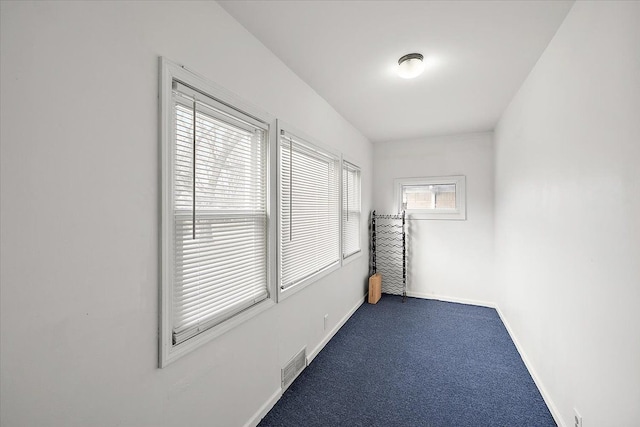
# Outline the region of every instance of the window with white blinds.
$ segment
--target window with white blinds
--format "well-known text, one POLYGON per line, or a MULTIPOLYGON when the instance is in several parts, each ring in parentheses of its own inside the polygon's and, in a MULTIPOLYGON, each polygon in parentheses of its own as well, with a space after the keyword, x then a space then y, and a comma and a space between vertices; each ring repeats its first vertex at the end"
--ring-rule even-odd
POLYGON ((285 131, 281 131, 280 140, 280 267, 280 288, 283 292, 302 283, 316 274, 340 263, 340 221, 339 183, 340 163, 339 158, 285 131))
POLYGON ((360 169, 356 166, 343 160, 342 175, 342 185, 343 189, 342 202, 342 232, 343 258, 346 258, 361 251, 360 240, 361 212, 361 184, 360 169))
POLYGON ((172 293, 172 343, 175 347, 200 333, 221 323, 269 297, 267 266, 267 150, 266 145, 268 128, 266 124, 233 109, 174 80, 172 94, 173 115, 172 178, 171 203, 173 227, 171 254, 173 262, 172 293))

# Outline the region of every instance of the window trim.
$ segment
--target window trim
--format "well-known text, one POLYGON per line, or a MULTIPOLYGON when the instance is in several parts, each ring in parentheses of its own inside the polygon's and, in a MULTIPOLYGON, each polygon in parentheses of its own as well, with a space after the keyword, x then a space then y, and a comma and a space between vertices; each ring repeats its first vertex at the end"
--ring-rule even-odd
POLYGON ((341 161, 340 188, 341 211, 340 216, 340 225, 341 247, 340 253, 341 257, 342 265, 345 265, 361 257, 363 253, 362 242, 363 244, 362 233, 363 216, 362 213, 362 168, 352 161, 347 157, 343 155, 341 161), (360 204, 359 208, 360 214, 360 227, 358 235, 359 245, 359 250, 345 257, 344 254, 344 245, 343 214, 344 214, 343 207, 344 199, 345 195, 341 193, 344 191, 344 183, 342 182, 344 175, 344 169, 346 163, 350 165, 359 171, 360 199, 360 204))
POLYGON ((463 174, 453 176, 441 176, 429 177, 407 178, 400 178, 394 179, 395 199, 395 207, 398 213, 402 211, 402 191, 404 186, 413 185, 439 185, 454 184, 456 187, 456 209, 420 209, 404 210, 407 214, 408 219, 419 220, 466 220, 466 178, 463 174))
POLYGON ((160 57, 159 62, 159 122, 161 171, 160 175, 161 211, 160 226, 160 243, 159 330, 159 367, 162 368, 181 357, 267 309, 274 306, 277 297, 276 286, 276 227, 272 224, 277 224, 277 195, 273 188, 276 177, 277 147, 276 120, 271 115, 242 100, 236 95, 182 66, 160 57), (269 295, 266 299, 178 345, 172 345, 173 313, 173 278, 175 261, 173 257, 173 212, 172 208, 173 148, 172 84, 174 79, 193 88, 197 88, 222 104, 233 112, 240 112, 268 126, 265 137, 267 146, 266 159, 266 205, 267 219, 266 223, 267 253, 267 287, 269 295))
MULTIPOLYGON (((342 267, 342 228, 341 206, 339 210, 339 224, 338 231, 339 257, 336 262, 315 273, 294 285, 285 289, 281 289, 281 259, 282 255, 281 250, 281 224, 279 216, 279 208, 281 200, 281 184, 280 163, 278 159, 277 164, 277 179, 276 184, 277 200, 275 206, 278 213, 278 219, 276 223, 277 257, 275 268, 277 271, 276 285, 277 291, 277 302, 282 301, 342 267)), ((276 158, 280 159, 280 136, 282 131, 292 135, 338 159, 338 166, 342 166, 340 153, 310 137, 303 132, 281 120, 277 118, 276 123, 277 149, 276 158)), ((342 183, 340 170, 338 182, 339 188, 338 190, 339 204, 341 204, 341 191, 342 183)))

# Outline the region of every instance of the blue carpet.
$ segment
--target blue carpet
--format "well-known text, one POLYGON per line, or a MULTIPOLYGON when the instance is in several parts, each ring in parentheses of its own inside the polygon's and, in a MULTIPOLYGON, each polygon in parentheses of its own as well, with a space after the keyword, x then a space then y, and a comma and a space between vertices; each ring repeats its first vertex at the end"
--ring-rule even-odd
POLYGON ((400 427, 411 426, 438 427, 443 426, 528 426, 535 427, 556 426, 552 417, 497 313, 494 309, 439 301, 410 298, 403 305, 401 297, 384 295, 377 305, 363 304, 297 379, 260 423, 259 427, 360 426, 400 427))

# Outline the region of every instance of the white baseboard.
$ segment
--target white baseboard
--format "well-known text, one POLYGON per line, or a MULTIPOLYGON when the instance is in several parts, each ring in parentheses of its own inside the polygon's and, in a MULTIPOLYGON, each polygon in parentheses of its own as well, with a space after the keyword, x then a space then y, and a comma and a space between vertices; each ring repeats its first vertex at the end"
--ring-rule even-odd
POLYGON ((250 419, 243 427, 256 427, 265 415, 270 411, 280 398, 282 394, 282 389, 278 388, 274 394, 268 399, 250 419))
POLYGON ((558 427, 566 427, 566 425, 550 396, 525 353, 508 322, 497 304, 495 308, 507 331, 519 354, 542 396, 554 419, 558 427))
POLYGON ((457 303, 479 306, 492 308, 496 308, 495 304, 490 302, 484 301, 452 297, 434 294, 430 294, 410 291, 407 291, 407 296, 416 298, 437 300, 441 301, 457 303))
POLYGON ((366 299, 367 295, 359 299, 356 303, 349 311, 336 325, 325 337, 309 354, 306 360, 308 366, 313 360, 338 331, 347 321, 359 307, 363 304, 366 299))

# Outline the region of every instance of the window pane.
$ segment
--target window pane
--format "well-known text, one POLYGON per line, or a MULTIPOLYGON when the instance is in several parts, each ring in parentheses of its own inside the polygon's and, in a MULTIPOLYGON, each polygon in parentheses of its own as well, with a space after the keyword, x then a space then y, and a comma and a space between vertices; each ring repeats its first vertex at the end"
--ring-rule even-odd
POLYGON ((402 187, 402 193, 403 209, 410 210, 423 210, 428 209, 432 210, 443 209, 456 209, 456 184, 438 184, 436 185, 406 185, 402 187))
POLYGON ((361 198, 360 169, 347 162, 343 162, 343 216, 342 220, 343 226, 343 259, 360 251, 360 236, 361 198))
POLYGON ((340 225, 339 220, 339 186, 340 170, 339 159, 335 158, 310 144, 287 135, 282 135, 280 141, 280 172, 281 176, 280 209, 280 224, 281 236, 280 255, 281 290, 294 286, 339 261, 340 257, 339 238, 340 225))
POLYGON ((455 209, 456 205, 456 188, 455 184, 449 184, 445 185, 436 185, 432 186, 432 191, 435 196, 435 209, 455 209))
POLYGON ((175 106, 175 133, 173 191, 174 223, 173 248, 174 269, 173 286, 173 345, 177 345, 214 326, 268 297, 267 279, 266 180, 266 131, 257 128, 249 129, 219 118, 223 116, 212 106, 200 102, 187 105, 179 92, 174 92, 175 106))

